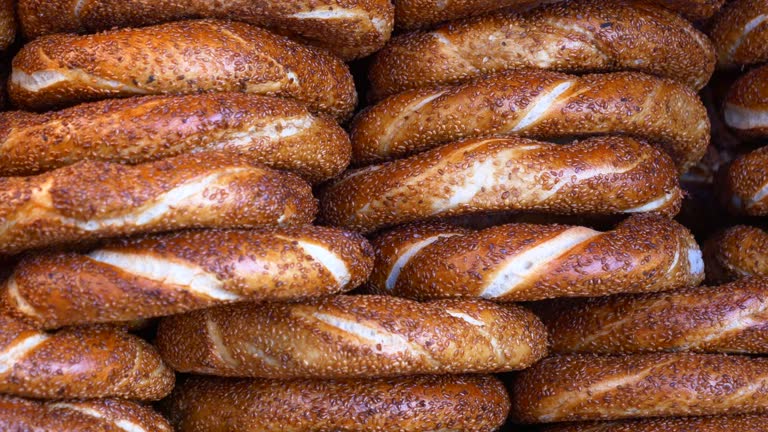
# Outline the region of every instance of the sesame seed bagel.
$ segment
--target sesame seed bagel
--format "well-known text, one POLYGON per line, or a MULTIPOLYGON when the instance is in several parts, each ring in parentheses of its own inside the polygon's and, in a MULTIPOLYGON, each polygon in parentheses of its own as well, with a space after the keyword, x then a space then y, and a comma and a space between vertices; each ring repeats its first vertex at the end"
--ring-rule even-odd
POLYGON ((354 164, 361 165, 402 157, 462 139, 489 136, 515 136, 552 140, 598 135, 624 134, 645 140, 658 146, 670 154, 682 172, 704 157, 710 138, 710 125, 706 110, 695 91, 677 82, 634 72, 588 75, 579 77, 545 70, 513 70, 482 78, 458 86, 410 90, 388 98, 364 111, 355 118, 351 128, 354 164))
POLYGON ((760 138, 768 136, 768 66, 762 66, 748 72, 734 83, 726 97, 723 112, 725 123, 732 129, 747 138, 760 138))
POLYGON ((334 381, 302 380, 287 381, 255 380, 238 380, 214 378, 190 378, 180 385, 166 403, 169 417, 179 432, 206 432, 220 430, 221 418, 226 418, 229 431, 336 431, 359 432, 386 431, 417 432, 439 430, 478 432, 492 432, 502 426, 509 410, 509 398, 503 384, 492 376, 451 376, 447 375, 334 381))
POLYGON ((567 145, 545 143, 519 138, 497 138, 469 140, 448 145, 405 159, 351 171, 325 189, 321 196, 321 217, 325 223, 367 233, 390 226, 431 218, 495 211, 534 211, 561 214, 619 214, 652 213, 670 216, 678 212, 682 196, 675 167, 671 159, 655 148, 627 137, 597 137, 567 145))
POLYGON ((735 280, 747 276, 768 276, 768 232, 756 227, 738 225, 727 229, 710 238, 704 245, 704 258, 706 266, 707 280, 716 283, 721 283, 735 280))
POLYGON ((282 379, 311 378, 335 379, 362 377, 385 377, 421 374, 489 373, 523 369, 545 356, 547 351, 547 335, 539 319, 525 309, 512 305, 505 306, 478 300, 445 300, 423 303, 386 296, 346 296, 342 295, 303 303, 279 303, 231 305, 164 318, 159 325, 157 345, 164 358, 176 371, 215 375, 282 379))
POLYGON ((718 179, 718 187, 721 200, 726 207, 734 214, 754 216, 761 216, 768 215, 768 147, 764 147, 735 159, 723 172, 718 179))
POLYGON ((415 32, 397 37, 376 54, 370 70, 371 98, 377 100, 410 89, 463 82, 486 74, 521 68, 537 68, 576 73, 586 72, 636 71, 674 79, 700 90, 709 80, 716 64, 715 51, 709 39, 689 22, 662 7, 640 0, 615 0, 607 2, 596 2, 592 0, 576 0, 547 5, 521 13, 509 11, 451 23, 427 32, 415 32))
POLYGON ((734 0, 727 3, 712 21, 709 33, 717 51, 718 61, 718 66, 722 68, 729 68, 738 66, 762 63, 768 60, 768 47, 766 43, 768 39, 768 4, 762 0, 734 0))

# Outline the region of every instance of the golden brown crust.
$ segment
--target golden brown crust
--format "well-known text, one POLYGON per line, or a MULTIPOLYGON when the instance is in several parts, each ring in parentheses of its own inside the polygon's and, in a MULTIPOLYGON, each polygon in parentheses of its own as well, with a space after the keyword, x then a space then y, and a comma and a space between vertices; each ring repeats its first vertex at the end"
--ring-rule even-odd
POLYGON ((719 416, 672 418, 644 419, 609 422, 583 422, 549 426, 541 429, 542 432, 695 432, 732 432, 736 431, 747 432, 763 432, 768 421, 768 416, 762 415, 736 415, 734 416, 719 416))
POLYGON ((698 287, 662 293, 638 295, 625 295, 554 305, 551 317, 545 320, 553 341, 553 350, 562 353, 576 352, 610 354, 667 351, 677 351, 764 354, 768 352, 768 335, 765 331, 768 320, 768 279, 758 278, 750 278, 715 287, 698 287))
POLYGON ((509 398, 503 384, 492 376, 424 376, 383 379, 328 381, 303 380, 295 381, 247 380, 229 380, 217 378, 191 378, 178 387, 167 403, 169 416, 179 432, 204 432, 218 430, 222 418, 226 418, 228 430, 246 431, 324 431, 375 432, 391 431, 416 432, 439 430, 451 430, 471 432, 490 432, 498 429, 503 423, 509 410, 509 398))
POLYGON ((232 302, 297 300, 335 294, 355 288, 366 280, 373 266, 373 253, 367 241, 361 236, 329 228, 305 226, 297 228, 267 228, 248 231, 196 231, 118 241, 86 254, 70 253, 50 253, 23 258, 0 292, 0 303, 15 316, 35 323, 36 327, 51 328, 73 325, 135 320, 170 315, 232 302))
POLYGON ((172 432, 171 426, 162 416, 146 406, 129 401, 104 399, 100 400, 43 402, 5 396, 0 396, 0 429, 9 432, 117 432, 172 432))
POLYGON ((530 312, 515 305, 504 306, 478 300, 445 300, 423 303, 386 296, 337 296, 300 304, 231 305, 164 318, 159 325, 157 344, 165 360, 178 371, 218 375, 285 379, 298 378, 333 378, 378 377, 423 374, 487 373, 523 369, 547 354, 547 336, 541 321, 530 312))
POLYGON ((235 155, 215 153, 197 153, 130 167, 111 163, 86 161, 33 177, 0 177, 0 254, 12 254, 28 249, 95 239, 189 228, 248 228, 266 225, 297 225, 310 223, 316 211, 316 203, 308 184, 295 175, 253 165, 248 161, 235 155))
POLYGON ((371 96, 375 101, 409 89, 464 82, 471 78, 512 69, 537 68, 576 73, 591 72, 637 71, 673 79, 700 90, 709 80, 716 64, 715 51, 707 36, 697 30, 687 21, 667 10, 641 0, 620 0, 597 2, 590 0, 577 0, 553 4, 521 13, 503 12, 448 24, 429 32, 415 32, 395 38, 376 54, 370 70, 371 96))
POLYGON ((532 137, 538 139, 558 139, 592 135, 623 134, 637 137, 658 145, 669 153, 683 172, 705 154, 709 141, 710 125, 706 110, 695 92, 686 86, 670 80, 629 72, 589 75, 580 77, 544 70, 512 70, 451 87, 407 91, 384 100, 358 115, 352 126, 353 164, 365 164, 400 157, 462 139, 493 135, 532 137))
POLYGON ((242 23, 211 20, 177 22, 142 28, 114 30, 92 35, 53 35, 40 38, 26 45, 14 58, 9 90, 12 102, 23 108, 41 109, 93 100, 151 94, 189 94, 205 92, 239 91, 249 93, 288 97, 307 104, 311 111, 325 113, 342 120, 350 115, 356 104, 356 94, 352 77, 346 65, 339 59, 322 50, 306 47, 257 27, 242 23))
POLYGON ((708 354, 668 353, 621 356, 571 355, 551 357, 540 362, 517 376, 512 388, 512 416, 524 423, 546 423, 566 421, 601 420, 654 417, 768 413, 768 359, 708 354))
POLYGON ((3 176, 30 175, 72 164, 81 160, 95 160, 135 164, 183 154, 211 150, 222 150, 243 155, 254 162, 297 173, 312 182, 327 180, 340 174, 350 162, 351 146, 347 134, 329 117, 312 115, 300 104, 284 99, 239 93, 210 93, 184 96, 152 96, 100 101, 80 105, 57 112, 40 114, 18 111, 0 113, 0 172, 3 176))
POLYGON ((269 28, 276 32, 328 49, 347 60, 366 56, 381 48, 389 38, 394 24, 394 7, 389 0, 324 0, 308 2, 289 2, 277 0, 232 0, 225 2, 210 0, 196 0, 180 2, 171 0, 20 0, 19 5, 20 24, 26 37, 33 38, 56 33, 77 33, 101 31, 119 27, 138 27, 192 18, 234 19, 255 25, 269 28))
POLYGON ((761 63, 768 60, 768 22, 765 17, 768 13, 768 4, 762 0, 734 0, 725 5, 713 20, 709 33, 717 51, 718 59, 718 66, 724 68, 761 63))
POLYGON ((16 35, 16 28, 17 26, 15 14, 15 4, 14 0, 0 0, 0 50, 4 51, 14 42, 16 35))
POLYGON ((764 147, 735 159, 718 180, 718 185, 721 201, 733 213, 754 216, 768 215, 768 147, 764 147))
POLYGON ((724 121, 729 127, 744 136, 750 138, 759 138, 768 136, 768 66, 763 66, 750 71, 736 81, 732 86, 726 98, 723 110, 724 121))
MULTIPOLYGON (((704 271, 700 250, 691 233, 681 225, 662 216, 638 215, 625 220, 613 230, 604 233, 580 226, 521 224, 502 225, 463 235, 450 235, 457 229, 446 229, 441 239, 438 232, 431 233, 433 241, 408 258, 401 253, 413 250, 396 244, 391 241, 411 242, 410 236, 390 234, 385 239, 386 251, 379 250, 377 255, 390 254, 383 262, 392 264, 383 279, 390 283, 378 286, 377 292, 417 299, 460 297, 480 297, 497 301, 529 301, 560 297, 593 297, 620 293, 664 291, 698 284, 703 281, 704 271)), ((375 240, 375 246, 382 244, 381 240, 375 240)))
POLYGON ((703 246, 707 280, 716 283, 721 283, 735 280, 745 276, 768 276, 768 235, 765 231, 755 227, 741 225, 729 228, 717 234, 707 241, 703 246))
POLYGON ((558 214, 626 214, 648 212, 673 216, 679 209, 681 198, 676 169, 668 157, 655 148, 626 137, 597 137, 567 145, 543 143, 520 138, 497 138, 470 140, 444 146, 409 158, 349 172, 322 192, 321 215, 325 223, 365 232, 370 232, 389 226, 430 218, 500 210, 523 211, 543 211, 558 214))
MULTIPOLYGON (((552 2, 552 0, 453 0, 448 2, 439 0, 396 0, 396 27, 403 29, 409 29, 426 28, 442 22, 477 15, 496 10, 506 8, 526 9, 541 4, 552 2)), ((726 0, 651 0, 652 2, 673 10, 693 20, 701 20, 712 16, 723 4, 726 0)))
POLYGON ((33 398, 50 399, 92 398, 113 397, 142 400, 158 400, 170 393, 174 385, 174 373, 163 362, 154 347, 137 337, 111 327, 71 328, 52 333, 43 332, 6 316, 0 316, 0 393, 33 398))

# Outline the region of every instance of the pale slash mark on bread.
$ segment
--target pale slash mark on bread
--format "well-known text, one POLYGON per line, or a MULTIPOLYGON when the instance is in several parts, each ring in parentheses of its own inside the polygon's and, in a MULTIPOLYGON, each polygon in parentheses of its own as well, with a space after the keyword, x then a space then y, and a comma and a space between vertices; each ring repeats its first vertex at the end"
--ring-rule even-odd
POLYGON ((53 86, 69 81, 80 81, 88 84, 96 88, 100 88, 128 92, 140 95, 150 94, 146 90, 115 80, 103 78, 79 69, 54 70, 46 69, 33 72, 30 74, 20 69, 15 69, 11 77, 11 83, 29 92, 37 93, 53 86))
POLYGON ((726 103, 724 110, 724 118, 727 125, 735 129, 744 130, 759 128, 768 128, 768 111, 764 110, 747 108, 731 103, 726 103))
POLYGON ((438 98, 447 92, 447 90, 442 91, 438 91, 421 99, 417 99, 402 109, 398 115, 385 130, 379 141, 381 149, 383 153, 389 153, 395 136, 412 115, 416 114, 422 108, 434 100, 438 98))
POLYGON ((12 307, 25 315, 25 316, 33 318, 38 318, 42 315, 21 295, 15 275, 11 275, 6 281, 5 286, 6 291, 9 298, 12 303, 12 307))
POLYGON ((128 419, 117 419, 112 415, 101 412, 95 408, 82 406, 70 403, 59 402, 50 405, 52 408, 61 409, 66 409, 78 412, 87 416, 102 420, 106 419, 110 421, 117 427, 125 432, 150 432, 150 431, 128 419))
POLYGON ((228 346, 224 341, 219 324, 214 320, 209 317, 206 321, 206 333, 208 338, 211 342, 215 353, 219 358, 222 361, 226 364, 232 367, 236 367, 240 364, 238 360, 234 358, 228 346))
MULTIPOLYGON (((346 286, 350 281, 352 276, 344 260, 324 246, 319 245, 304 241, 296 241, 296 244, 300 247, 317 262, 322 264, 329 272, 337 282, 340 287, 346 286)), ((277 235, 276 237, 284 240, 290 242, 295 240, 286 236, 277 235)))
POLYGON ((385 288, 390 291, 394 289, 402 269, 410 260, 422 250, 442 238, 446 238, 455 236, 460 234, 440 234, 426 238, 414 244, 402 253, 396 260, 387 276, 385 283, 385 288))
POLYGON ((315 20, 342 20, 351 19, 369 22, 378 33, 382 35, 388 33, 388 29, 389 23, 385 20, 377 17, 371 18, 369 14, 362 10, 356 9, 339 9, 317 10, 313 10, 295 13, 287 16, 291 18, 315 20))
POLYGON ((732 61, 737 51, 747 37, 756 29, 763 23, 768 19, 768 15, 761 14, 755 17, 746 23, 743 28, 738 38, 733 42, 728 50, 728 56, 727 60, 732 61))
POLYGON ((0 352, 0 374, 5 374, 27 356, 38 348, 50 338, 46 333, 37 333, 28 336, 21 339, 17 339, 4 350, 0 352))

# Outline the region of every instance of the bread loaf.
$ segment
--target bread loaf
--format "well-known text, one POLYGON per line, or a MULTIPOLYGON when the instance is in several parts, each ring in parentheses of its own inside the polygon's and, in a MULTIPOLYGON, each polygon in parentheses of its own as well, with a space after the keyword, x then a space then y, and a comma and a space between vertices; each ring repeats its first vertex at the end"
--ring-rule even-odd
POLYGON ((401 228, 374 240, 377 256, 377 264, 388 269, 376 271, 378 276, 370 282, 373 292, 419 299, 458 297, 479 297, 499 301, 529 301, 560 297, 593 297, 619 293, 661 291, 699 284, 704 279, 704 268, 699 248, 690 232, 684 226, 660 216, 631 216, 610 232, 601 232, 582 226, 519 224, 503 225, 461 235, 456 227, 401 228))
POLYGON ((279 169, 292 171, 313 182, 327 180, 340 174, 350 162, 351 146, 347 134, 328 117, 311 115, 302 105, 285 99, 238 93, 211 93, 185 96, 150 96, 102 101, 84 104, 57 112, 38 114, 21 111, 0 112, 0 172, 3 176, 30 175, 72 164, 82 160, 94 160, 135 164, 183 154, 212 150, 221 150, 246 156, 249 160, 279 169))
POLYGON ((768 334, 764 331, 768 321, 768 278, 747 278, 729 284, 713 287, 697 287, 662 293, 638 295, 622 295, 599 299, 590 299, 565 305, 561 304, 552 305, 552 314, 543 314, 553 342, 553 350, 560 353, 583 352, 611 354, 663 351, 675 351, 768 354, 768 334))
POLYGON ((722 202, 732 213, 741 215, 758 216, 768 215, 768 147, 764 147, 735 159, 730 166, 723 168, 723 172, 718 179, 719 194, 722 202))
POLYGON ((11 254, 34 248, 111 237, 188 228, 217 228, 254 227, 264 225, 299 225, 311 222, 316 211, 316 204, 308 184, 296 176, 253 165, 242 157, 212 153, 197 153, 131 167, 112 163, 86 161, 33 177, 0 177, 0 254, 11 254))
POLYGON ((744 225, 739 225, 727 229, 719 233, 706 242, 704 246, 704 257, 706 265, 707 280, 714 283, 721 283, 735 280, 745 276, 768 276, 768 233, 758 228, 744 225))
POLYGON ((5 396, 0 396, 0 429, 9 432, 85 432, 172 432, 172 427, 163 417, 148 407, 132 402, 117 399, 111 400, 69 401, 43 402, 5 396))
POLYGON ((39 399, 69 399, 113 397, 142 400, 159 400, 170 393, 174 385, 174 373, 163 362, 154 347, 137 337, 111 327, 71 328, 51 333, 44 332, 6 316, 0 316, 0 393, 39 399))
POLYGON ((709 34, 716 48, 718 57, 718 65, 723 68, 734 67, 738 65, 758 64, 768 60, 768 23, 766 19, 768 15, 768 4, 762 0, 735 0, 728 2, 712 21, 709 34))
POLYGON ((372 252, 367 242, 360 236, 329 228, 305 226, 298 228, 268 228, 249 231, 207 231, 185 232, 127 240, 121 240, 85 254, 71 252, 49 253, 23 258, 0 292, 0 304, 17 317, 34 322, 37 327, 54 328, 69 325, 134 320, 174 314, 232 302, 253 301, 284 301, 323 296, 351 290, 364 282, 372 269, 372 252))
POLYGON ((388 431, 418 432, 437 430, 451 430, 473 432, 490 432, 498 429, 503 423, 509 410, 509 399, 503 384, 492 376, 424 376, 381 379, 328 381, 300 380, 286 382, 267 380, 231 380, 216 378, 191 378, 180 385, 167 402, 169 416, 179 432, 220 431, 221 419, 226 417, 227 431, 340 431, 355 432, 388 431))
POLYGON ((12 0, 0 0, 0 50, 4 51, 15 41, 17 27, 15 15, 15 2, 12 0))
POLYGON ((725 123, 733 130, 746 137, 759 138, 768 136, 768 66, 762 66, 748 72, 734 83, 727 96, 723 111, 725 123))
POLYGON ((679 16, 660 7, 642 0, 616 0, 608 1, 575 0, 547 5, 521 13, 501 12, 468 20, 453 22, 428 32, 415 32, 396 37, 375 55, 370 71, 372 98, 376 100, 410 89, 463 82, 473 78, 510 69, 537 68, 571 72, 604 72, 630 70, 671 78, 697 89, 701 88, 710 80, 716 61, 714 48, 708 38, 679 16))
POLYGON ((704 417, 668 418, 632 420, 609 422, 583 422, 549 426, 540 430, 543 432, 695 432, 731 432, 735 431, 748 432, 763 432, 765 425, 768 421, 768 416, 762 415, 737 415, 735 416, 710 416, 704 417))
POLYGON ((521 422, 534 423, 655 417, 667 417, 761 413, 768 413, 768 358, 680 353, 622 356, 573 355, 549 357, 517 375, 512 390, 512 416, 521 422))
POLYGON ((82 36, 67 34, 42 37, 24 46, 14 59, 9 88, 11 100, 19 107, 29 109, 44 109, 92 100, 140 95, 236 91, 286 97, 305 103, 312 112, 322 112, 342 120, 351 113, 356 103, 356 94, 351 74, 343 62, 325 51, 303 46, 265 30, 243 23, 209 20, 176 22, 143 28, 113 30, 93 35, 82 36))
POLYGON ((514 305, 504 306, 477 300, 446 300, 422 303, 385 296, 337 296, 324 299, 292 304, 232 305, 164 318, 159 325, 157 344, 164 358, 177 371, 216 375, 283 379, 381 377, 422 374, 487 373, 522 369, 542 358, 547 352, 547 336, 540 320, 527 310, 514 305))
POLYGON ((322 193, 321 216, 325 223, 365 232, 372 232, 385 227, 430 218, 460 215, 491 211, 535 211, 562 214, 628 214, 650 212, 669 216, 678 213, 681 197, 677 175, 673 162, 659 150, 630 138, 622 137, 597 137, 567 145, 543 143, 520 138, 496 138, 469 140, 448 145, 405 159, 352 171, 327 187, 322 193))
POLYGON ((189 18, 211 18, 234 19, 269 28, 278 33, 282 33, 317 46, 323 47, 346 59, 363 57, 377 50, 389 39, 394 23, 394 8, 389 0, 323 0, 319 1, 243 0, 231 0, 224 2, 212 0, 195 0, 182 2, 168 0, 19 0, 19 12, 23 33, 31 38, 58 33, 95 32, 120 27, 136 27, 189 18))
POLYGON ((366 164, 405 156, 462 139, 487 136, 518 136, 549 140, 561 140, 579 136, 623 134, 646 140, 663 148, 684 172, 704 156, 709 142, 710 125, 706 110, 695 92, 686 86, 671 80, 630 72, 590 75, 580 77, 544 70, 513 70, 482 78, 458 86, 407 91, 388 98, 357 115, 351 128, 354 164, 366 164))

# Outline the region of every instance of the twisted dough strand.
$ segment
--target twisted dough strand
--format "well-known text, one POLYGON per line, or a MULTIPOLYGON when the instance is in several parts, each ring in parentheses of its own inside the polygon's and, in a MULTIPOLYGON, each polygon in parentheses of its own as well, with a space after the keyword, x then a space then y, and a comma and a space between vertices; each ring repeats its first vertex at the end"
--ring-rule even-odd
POLYGON ((163 362, 154 347, 137 337, 112 328, 71 328, 52 333, 43 332, 6 316, 0 316, 0 392, 12 395, 45 399, 113 397, 144 400, 160 400, 170 392, 174 385, 174 374, 163 362))
POLYGON ((372 267, 372 252, 367 242, 360 236, 329 228, 305 226, 300 228, 262 229, 250 231, 196 231, 118 241, 86 254, 72 253, 48 253, 22 259, 0 293, 0 302, 11 314, 43 328, 103 322, 130 321, 179 313, 226 303, 248 301, 282 301, 323 296, 351 290, 365 281, 372 267))
POLYGON ((633 216, 617 226, 615 230, 603 233, 581 226, 516 224, 498 226, 476 232, 460 234, 456 227, 412 227, 396 230, 374 241, 380 265, 388 266, 389 270, 377 271, 380 277, 371 281, 374 292, 419 299, 454 297, 479 297, 500 301, 529 301, 560 297, 592 297, 619 293, 661 291, 699 284, 704 279, 704 269, 699 248, 689 231, 680 224, 658 216, 633 216), (412 242, 413 237, 420 239, 417 250, 402 244, 412 242), (399 256, 382 257, 383 253, 402 252, 399 256))
POLYGON ((317 208, 308 184, 296 176, 253 165, 245 158, 227 154, 198 153, 130 167, 111 163, 85 161, 37 176, 0 178, 0 254, 10 254, 39 247, 149 232, 168 231, 186 228, 255 227, 263 225, 297 225, 311 222, 317 208))
POLYGON ((696 93, 685 85, 669 80, 631 72, 589 75, 580 77, 544 70, 513 70, 482 78, 458 86, 407 91, 389 98, 363 112, 356 117, 352 126, 353 163, 364 164, 401 157, 462 139, 494 135, 532 137, 539 139, 559 139, 577 136, 624 134, 646 140, 663 148, 684 172, 704 156, 709 142, 710 125, 706 110, 696 93))
POLYGON ((768 359, 736 356, 673 353, 620 356, 570 355, 550 357, 517 375, 512 390, 512 417, 526 423, 543 423, 592 420, 613 420, 629 418, 768 413, 768 359))
POLYGON ((665 351, 688 351, 695 352, 768 354, 768 336, 764 330, 768 321, 768 278, 746 278, 732 283, 715 287, 698 287, 662 293, 635 295, 622 295, 599 299, 590 299, 566 305, 553 305, 551 317, 545 320, 553 341, 553 349, 560 353, 589 352, 608 354, 665 351))
POLYGON ((446 300, 422 303, 385 296, 337 296, 301 304, 232 305, 165 318, 160 323, 157 344, 164 358, 178 371, 227 376, 243 376, 279 379, 377 377, 422 374, 485 373, 523 369, 543 357, 547 350, 547 336, 538 318, 526 310, 516 306, 503 306, 476 300, 446 300))
POLYGON ((542 211, 559 214, 618 214, 651 213, 674 215, 678 212, 681 197, 676 170, 671 160, 655 148, 626 137, 598 137, 567 145, 548 144, 519 138, 497 138, 470 140, 444 146, 409 158, 349 172, 322 192, 321 215, 325 223, 365 232, 370 232, 389 226, 423 219, 491 211, 542 211))
POLYGON ((576 0, 548 5, 521 13, 503 12, 448 24, 428 32, 416 32, 396 37, 375 55, 370 72, 373 99, 377 100, 410 89, 463 82, 471 78, 512 69, 533 68, 557 70, 564 72, 610 72, 631 70, 674 79, 699 90, 708 82, 716 64, 715 52, 711 42, 689 22, 662 8, 641 0, 598 2, 590 0, 576 0))

